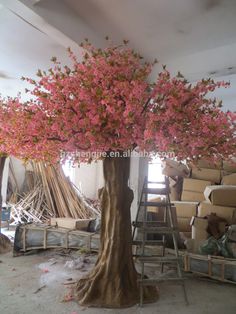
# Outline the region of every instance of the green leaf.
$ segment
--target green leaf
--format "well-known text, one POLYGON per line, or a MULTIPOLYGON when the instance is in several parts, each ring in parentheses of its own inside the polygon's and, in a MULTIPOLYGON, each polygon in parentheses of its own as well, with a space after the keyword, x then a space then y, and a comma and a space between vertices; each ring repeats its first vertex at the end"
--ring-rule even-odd
POLYGON ((57 60, 57 58, 55 56, 51 58, 51 61, 55 63, 57 60))
POLYGON ((178 71, 177 76, 179 78, 184 78, 184 76, 180 73, 182 72, 178 71))

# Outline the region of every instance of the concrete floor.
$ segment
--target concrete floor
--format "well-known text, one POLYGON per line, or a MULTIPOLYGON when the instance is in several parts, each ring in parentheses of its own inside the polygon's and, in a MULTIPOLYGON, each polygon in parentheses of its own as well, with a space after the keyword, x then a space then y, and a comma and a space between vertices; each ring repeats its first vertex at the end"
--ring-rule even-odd
POLYGON ((0 256, 0 314, 11 314, 78 314, 82 312, 85 314, 113 313, 132 314, 136 313, 149 314, 159 313, 164 314, 232 314, 236 314, 236 286, 228 284, 222 284, 192 277, 186 280, 186 286, 190 306, 185 305, 182 287, 177 284, 173 285, 165 283, 159 284, 160 294, 159 301, 153 304, 146 305, 142 308, 135 306, 131 308, 120 310, 89 308, 81 307, 75 301, 65 302, 61 302, 70 290, 70 285, 64 285, 70 282, 68 279, 76 280, 92 267, 97 256, 89 256, 86 264, 80 263, 76 264, 72 262, 80 256, 78 252, 73 253, 73 256, 61 255, 62 251, 42 251, 41 253, 27 256, 12 257, 12 253, 8 253, 0 256), (76 266, 80 270, 75 270, 76 266), (42 290, 38 291, 41 286, 42 290))

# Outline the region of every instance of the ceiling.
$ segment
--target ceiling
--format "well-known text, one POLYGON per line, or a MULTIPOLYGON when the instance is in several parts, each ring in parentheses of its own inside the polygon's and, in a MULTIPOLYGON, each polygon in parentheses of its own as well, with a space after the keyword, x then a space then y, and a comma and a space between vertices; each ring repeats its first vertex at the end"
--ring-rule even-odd
MULTIPOLYGON (((148 60, 158 59, 161 64, 167 64, 168 68, 174 73, 180 70, 191 82, 204 77, 212 77, 219 80, 223 79, 231 81, 231 87, 226 90, 218 90, 216 96, 223 99, 225 109, 236 110, 236 18, 236 0, 108 0, 0 0, 0 37, 2 41, 2 46, 0 52, 0 92, 4 95, 16 95, 17 91, 24 90, 24 83, 20 80, 21 76, 32 76, 36 73, 38 68, 45 69, 49 67, 51 57, 56 56, 64 63, 69 63, 65 48, 69 46, 79 54, 81 51, 78 45, 86 36, 96 45, 102 46, 106 44, 104 39, 107 34, 116 44, 125 39, 130 40, 130 45, 137 50, 148 60)), ((158 71, 158 67, 151 78, 154 79, 158 71)))

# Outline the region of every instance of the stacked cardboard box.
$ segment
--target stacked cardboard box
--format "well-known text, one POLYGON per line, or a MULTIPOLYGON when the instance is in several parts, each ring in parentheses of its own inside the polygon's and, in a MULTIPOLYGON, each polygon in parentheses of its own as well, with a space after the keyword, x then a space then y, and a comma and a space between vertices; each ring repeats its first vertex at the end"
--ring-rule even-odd
POLYGON ((224 185, 235 185, 236 187, 236 173, 231 173, 233 174, 227 175, 222 177, 221 184, 224 185))
POLYGON ((216 182, 220 182, 220 170, 216 167, 220 167, 220 165, 215 165, 210 163, 206 161, 199 161, 197 165, 193 166, 189 165, 192 169, 192 174, 191 178, 183 178, 183 186, 181 198, 181 202, 174 202, 176 207, 179 231, 185 233, 185 236, 191 236, 191 226, 190 224, 192 216, 197 216, 197 207, 198 203, 205 200, 204 191, 206 187, 216 182))
POLYGON ((173 202, 175 206, 176 210, 177 220, 178 224, 178 228, 180 232, 183 232, 186 237, 191 237, 191 228, 190 223, 192 216, 194 216, 196 215, 198 202, 184 202, 181 201, 177 202, 173 202))
POLYGON ((212 163, 208 161, 203 160, 199 160, 197 164, 190 164, 189 166, 191 169, 191 178, 184 178, 183 189, 181 199, 183 201, 196 201, 200 202, 205 200, 205 197, 203 193, 206 187, 206 186, 214 184, 219 184, 221 179, 221 174, 222 164, 221 162, 217 163, 212 163))
POLYGON ((236 206, 235 208, 233 207, 224 206, 214 205, 206 201, 204 201, 199 204, 197 212, 197 216, 202 218, 213 213, 214 213, 221 218, 224 218, 227 222, 228 224, 232 224, 236 223, 236 206))
POLYGON ((192 217, 191 221, 192 231, 192 239, 190 243, 188 244, 189 246, 189 250, 196 253, 199 253, 199 248, 202 243, 208 238, 207 227, 208 227, 208 223, 207 219, 196 217, 192 217))
POLYGON ((233 159, 232 161, 233 163, 227 161, 223 161, 222 164, 221 176, 222 178, 231 174, 236 173, 236 159, 233 159))
POLYGON ((207 239, 208 235, 207 231, 206 230, 208 225, 207 220, 207 219, 196 217, 192 217, 191 221, 192 231, 192 239, 198 240, 199 241, 207 239))
POLYGON ((181 199, 183 201, 192 201, 199 202, 204 200, 205 198, 203 193, 205 189, 208 185, 211 185, 211 181, 195 179, 191 178, 185 178, 183 184, 183 189, 181 199))
POLYGON ((222 168, 222 161, 218 161, 214 163, 215 162, 204 160, 198 160, 197 165, 198 168, 209 169, 216 169, 221 170, 222 168))
POLYGON ((223 165, 222 167, 223 171, 227 172, 228 173, 236 173, 236 159, 234 159, 233 158, 232 163, 227 161, 223 161, 223 165))
MULTIPOLYGON (((209 167, 208 171, 209 170, 221 170, 221 174, 215 173, 215 183, 219 184, 219 177, 223 178, 221 179, 221 185, 212 185, 205 188, 204 193, 205 201, 201 202, 198 208, 198 217, 203 217, 212 213, 214 213, 218 216, 227 220, 229 224, 236 222, 234 216, 235 215, 236 203, 236 173, 231 173, 236 171, 236 165, 228 162, 222 161, 223 162, 212 166, 208 165, 206 161, 200 161, 199 166, 209 167), (213 167, 216 169, 209 169, 213 167), (222 176, 227 173, 228 175, 222 176)), ((211 182, 214 177, 213 173, 207 172, 210 174, 209 179, 211 182)), ((205 169, 204 167, 203 173, 205 173, 205 169)), ((194 171, 191 172, 194 174, 194 171)))
POLYGON ((208 238, 207 227, 208 222, 204 217, 214 213, 219 217, 225 219, 229 225, 236 223, 236 164, 225 162, 212 163, 212 162, 201 160, 196 164, 189 165, 191 169, 191 176, 186 177, 182 173, 183 181, 183 188, 181 198, 181 202, 174 202, 176 209, 179 228, 180 232, 191 232, 192 239, 191 240, 193 252, 198 252, 199 245, 208 238), (194 218, 191 220, 190 214, 194 218))
POLYGON ((199 168, 195 167, 193 168, 192 169, 192 177, 193 179, 206 180, 211 181, 212 184, 219 184, 221 179, 221 170, 219 169, 215 169, 199 168))
MULTIPOLYGON (((192 231, 193 247, 193 251, 197 253, 198 249, 201 244, 203 240, 206 240, 208 236, 205 229, 203 233, 202 227, 207 221, 203 222, 204 217, 214 214, 221 218, 226 220, 229 225, 236 223, 236 185, 212 185, 206 187, 204 191, 205 201, 201 202, 198 207, 198 217, 194 217, 192 224, 192 231), (198 223, 200 220, 200 224, 198 223)), ((225 227, 225 222, 222 222, 222 227, 220 224, 219 227, 222 233, 224 233, 225 227)), ((230 177, 223 180, 223 181, 231 183, 234 178, 230 177)))
POLYGON ((162 163, 162 173, 165 175, 169 177, 177 177, 175 176, 182 177, 188 177, 190 171, 188 167, 182 163, 174 160, 168 159, 166 158, 162 163))
POLYGON ((212 184, 219 184, 221 179, 222 162, 217 162, 215 163, 204 160, 200 160, 196 163, 198 164, 192 164, 188 165, 191 167, 191 177, 194 179, 204 180, 211 181, 212 184))
POLYGON ((231 207, 236 207, 236 186, 234 185, 215 185, 211 186, 207 186, 204 192, 204 195, 206 200, 213 205, 231 207))
MULTIPOLYGON (((212 184, 220 184, 222 176, 222 163, 220 162, 215 164, 204 160, 200 160, 197 165, 193 165, 191 168, 191 177, 192 181, 185 180, 185 184, 183 186, 183 190, 182 199, 186 199, 186 197, 196 200, 198 196, 200 203, 197 210, 197 215, 193 217, 191 221, 192 235, 192 239, 190 242, 191 246, 191 250, 196 253, 199 253, 199 247, 209 236, 207 232, 208 222, 204 217, 212 213, 216 213, 220 218, 225 218, 229 224, 234 221, 235 209, 224 204, 219 206, 214 204, 214 205, 210 203, 209 198, 206 202, 206 196, 205 191, 212 188, 211 187, 212 184), (188 189, 195 190, 194 194, 187 193, 184 191, 188 189), (197 195, 198 192, 201 195, 197 195)), ((234 178, 231 177, 223 180, 223 182, 227 182, 231 183, 234 178)), ((215 200, 215 193, 214 191, 213 199, 215 200)))
POLYGON ((170 192, 169 196, 171 201, 179 201, 181 196, 182 186, 182 178, 180 177, 169 177, 169 184, 170 192))

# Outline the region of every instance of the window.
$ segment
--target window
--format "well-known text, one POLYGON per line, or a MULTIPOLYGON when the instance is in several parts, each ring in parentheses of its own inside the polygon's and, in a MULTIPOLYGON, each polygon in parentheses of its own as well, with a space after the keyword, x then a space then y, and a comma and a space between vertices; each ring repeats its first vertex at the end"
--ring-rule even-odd
POLYGON ((165 176, 162 174, 161 159, 157 157, 156 157, 152 159, 153 160, 149 162, 148 169, 148 181, 155 182, 164 182, 165 176))

